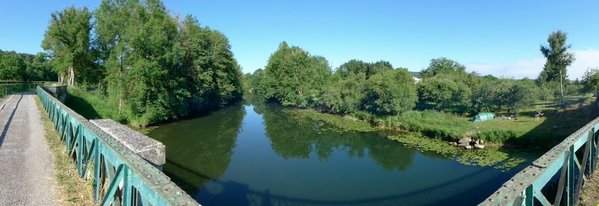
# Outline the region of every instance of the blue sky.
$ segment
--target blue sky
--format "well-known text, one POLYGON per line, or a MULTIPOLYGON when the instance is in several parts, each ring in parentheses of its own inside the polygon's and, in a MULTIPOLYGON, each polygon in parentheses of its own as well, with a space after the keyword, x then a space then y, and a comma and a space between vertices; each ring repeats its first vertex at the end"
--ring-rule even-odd
MULTIPOLYGON (((310 0, 296 1, 287 0, 269 1, 185 1, 166 0, 165 4, 172 14, 184 16, 190 14, 198 18, 201 24, 223 32, 229 39, 236 58, 245 72, 251 72, 266 65, 268 59, 282 40, 300 47, 313 54, 325 56, 334 68, 351 59, 370 61, 387 60, 397 67, 406 67, 413 72, 426 68, 432 58, 447 57, 466 65, 469 71, 506 77, 536 77, 544 65, 544 59, 539 50, 539 45, 545 44, 548 34, 558 29, 568 32, 568 39, 577 60, 569 69, 569 78, 579 78, 588 67, 599 67, 599 11, 599 1, 509 0, 496 1, 460 0, 445 1, 441 0, 419 1, 359 1, 355 0, 335 1, 310 0)), ((20 0, 0 2, 0 49, 32 53, 42 51, 40 44, 49 21, 50 13, 70 6, 95 8, 100 4, 100 0, 78 1, 46 1, 20 0)))

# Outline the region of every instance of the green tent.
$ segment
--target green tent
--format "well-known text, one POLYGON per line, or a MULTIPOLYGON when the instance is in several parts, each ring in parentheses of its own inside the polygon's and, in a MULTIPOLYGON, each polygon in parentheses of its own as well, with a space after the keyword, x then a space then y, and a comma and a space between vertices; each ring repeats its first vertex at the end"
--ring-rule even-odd
POLYGON ((473 122, 480 122, 494 119, 495 115, 493 113, 487 112, 482 112, 484 113, 480 113, 473 117, 473 122))

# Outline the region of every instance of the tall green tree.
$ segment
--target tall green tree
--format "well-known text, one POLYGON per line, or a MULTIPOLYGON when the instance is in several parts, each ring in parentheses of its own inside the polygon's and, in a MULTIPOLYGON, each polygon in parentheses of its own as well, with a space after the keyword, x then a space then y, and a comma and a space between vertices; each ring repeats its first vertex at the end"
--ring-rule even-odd
POLYGON ((263 68, 262 70, 261 68, 256 70, 252 73, 248 73, 244 75, 242 80, 244 89, 244 93, 251 94, 260 94, 261 87, 260 86, 261 78, 262 80, 263 68))
POLYGON ((106 76, 102 84, 109 103, 118 108, 118 115, 122 115, 133 124, 143 126, 149 124, 216 109, 236 101, 240 98, 242 93, 240 68, 233 56, 228 39, 220 32, 201 26, 195 18, 188 16, 182 20, 171 17, 163 3, 158 0, 139 1, 135 0, 103 0, 95 14, 95 30, 94 47, 101 63, 101 67, 105 68, 106 76))
POLYGON ((195 18, 189 16, 179 25, 179 37, 176 46, 177 55, 179 56, 181 63, 177 71, 177 76, 183 77, 185 88, 188 88, 186 101, 190 106, 192 112, 204 110, 211 107, 218 107, 226 105, 240 98, 242 93, 241 82, 241 74, 239 65, 233 57, 228 40, 222 33, 205 27, 201 27, 195 18))
POLYGON ((21 80, 19 81, 27 80, 26 73, 26 65, 24 61, 17 53, 13 52, 7 52, 5 53, 0 51, 0 79, 3 80, 21 80))
POLYGON ((427 69, 421 71, 421 74, 423 78, 428 78, 439 74, 458 75, 466 75, 465 66, 453 60, 443 57, 440 58, 432 59, 427 69))
POLYGON ((541 53, 545 56, 547 60, 542 71, 539 76, 538 81, 542 84, 546 82, 553 82, 551 81, 559 82, 560 86, 560 104, 563 108, 564 104, 563 95, 564 85, 563 85, 567 77, 567 68, 575 59, 573 54, 568 52, 568 50, 571 46, 566 43, 567 37, 566 33, 558 30, 550 34, 547 40, 549 44, 548 46, 541 45, 540 48, 541 53))
POLYGON ((90 45, 90 37, 91 25, 90 21, 92 14, 87 8, 78 9, 74 7, 70 7, 58 12, 52 13, 49 27, 45 34, 42 46, 50 55, 54 61, 54 66, 59 74, 59 81, 70 86, 80 83, 92 81, 96 80, 99 75, 93 62, 92 51, 90 45))
POLYGON ((319 93, 331 73, 328 63, 324 57, 312 56, 307 52, 298 47, 294 46, 290 47, 286 42, 282 42, 279 46, 278 50, 272 54, 264 71, 264 75, 261 84, 265 87, 264 95, 266 98, 280 103, 285 106, 307 107, 313 104, 319 93))
POLYGON ((396 70, 386 70, 376 74, 369 78, 365 87, 365 96, 362 101, 361 104, 364 110, 379 116, 394 115, 410 110, 414 107, 417 100, 416 90, 416 86, 412 78, 412 75, 405 69, 401 68, 396 70))
POLYGON ((107 92, 112 102, 118 104, 118 109, 125 115, 133 117, 133 124, 144 125, 177 117, 186 112, 180 105, 182 101, 181 90, 178 86, 181 77, 174 75, 175 69, 175 54, 173 50, 177 35, 177 22, 170 17, 164 5, 159 0, 150 0, 142 2, 130 0, 126 1, 116 1, 104 0, 96 13, 96 27, 98 46, 107 70, 107 92))
POLYGON ((26 72, 27 80, 38 81, 57 81, 58 77, 52 66, 49 55, 41 52, 32 57, 31 62, 24 62, 27 64, 27 68, 26 72))
POLYGON ((358 60, 353 59, 341 65, 337 68, 336 73, 340 75, 344 78, 353 74, 357 74, 362 73, 366 76, 366 79, 375 74, 387 70, 392 70, 394 69, 390 63, 386 61, 380 61, 373 63, 368 63, 358 60))
POLYGON ((441 73, 441 74, 431 77, 423 79, 418 85, 418 95, 421 102, 432 106, 437 109, 445 109, 451 106, 465 105, 471 94, 471 89, 456 76, 441 73))
POLYGON ((365 95, 366 73, 361 73, 351 74, 347 76, 343 77, 339 73, 335 73, 332 77, 322 89, 318 105, 320 109, 333 113, 350 114, 355 113, 359 111, 360 103, 364 99, 365 95))
POLYGON ((453 60, 442 57, 440 58, 432 59, 427 69, 423 70, 421 74, 423 78, 422 82, 418 86, 418 94, 420 102, 438 109, 446 109, 452 106, 467 106, 471 93, 482 81, 480 77, 475 73, 467 73, 465 70, 465 66, 453 60))

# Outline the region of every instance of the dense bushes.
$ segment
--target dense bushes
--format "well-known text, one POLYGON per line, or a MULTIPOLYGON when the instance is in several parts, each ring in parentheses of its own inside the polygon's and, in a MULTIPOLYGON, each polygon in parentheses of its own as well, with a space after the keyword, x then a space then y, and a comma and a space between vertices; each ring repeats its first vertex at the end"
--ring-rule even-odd
POLYGON ((260 95, 271 101, 277 102, 285 106, 290 106, 302 108, 314 108, 326 112, 338 114, 347 114, 364 118, 371 116, 381 116, 396 115, 412 109, 415 105, 416 99, 416 87, 411 75, 407 70, 402 68, 394 69, 390 63, 382 61, 371 63, 367 63, 356 60, 352 60, 344 64, 336 71, 332 72, 326 60, 322 57, 312 55, 298 47, 290 47, 283 41, 277 51, 272 54, 264 71, 258 69, 254 74, 246 75, 248 90, 260 95))
POLYGON ((397 115, 401 113, 412 109, 415 105, 417 99, 415 86, 410 73, 405 69, 398 69, 396 70, 385 70, 373 75, 366 81, 366 85, 363 93, 365 94, 361 101, 361 106, 363 110, 379 116, 397 115))
POLYGON ((36 55, 4 51, 0 50, 0 79, 3 80, 26 81, 57 81, 57 75, 52 66, 46 54, 40 53, 36 55))
POLYGON ((324 85, 331 73, 327 61, 323 57, 311 56, 308 52, 304 51, 298 47, 290 47, 283 41, 276 52, 272 54, 264 71, 260 84, 262 84, 261 92, 267 99, 278 102, 285 106, 292 106, 305 108, 315 104, 319 91, 324 85))
POLYGON ((487 111, 500 111, 503 109, 507 109, 512 112, 515 112, 519 109, 530 107, 539 96, 539 88, 533 81, 525 79, 521 80, 498 79, 496 80, 488 80, 482 81, 482 83, 474 88, 471 98, 471 107, 474 112, 487 111))
MULTIPOLYGON (((369 63, 357 60, 351 60, 343 64, 332 73, 323 57, 312 56, 298 47, 289 47, 286 43, 282 43, 278 50, 272 55, 266 68, 245 76, 245 88, 250 93, 263 96, 272 101, 298 108, 312 108, 318 111, 345 116, 339 119, 360 119, 384 129, 404 130, 447 141, 455 141, 464 137, 479 138, 491 143, 505 143, 509 140, 515 140, 540 123, 532 122, 523 123, 505 122, 490 125, 473 124, 468 118, 481 111, 517 113, 522 110, 531 107, 536 100, 543 99, 556 98, 558 89, 554 81, 541 84, 527 78, 518 80, 492 77, 491 75, 482 76, 476 73, 467 73, 464 66, 452 60, 445 58, 432 59, 428 68, 421 72, 422 81, 416 84, 409 72, 402 68, 393 68, 390 63, 383 61, 369 63), (521 128, 505 128, 504 125, 515 127, 524 124, 521 128), (413 111, 417 102, 419 108, 413 111)), ((566 90, 570 95, 580 92, 581 84, 567 81, 566 90)), ((587 82, 594 82, 590 73, 587 82)))
POLYGON ((418 94, 420 98, 420 102, 424 104, 431 105, 437 109, 441 109, 448 108, 454 105, 459 105, 467 103, 471 92, 470 88, 461 81, 455 81, 458 77, 442 74, 444 75, 437 75, 429 78, 425 78, 419 85, 418 90, 418 94))
POLYGON ((481 131, 476 134, 476 137, 484 140, 488 142, 501 143, 503 143, 509 140, 514 139, 518 136, 517 135, 514 131, 510 130, 491 130, 487 131, 481 131))
MULTIPOLYGON (((512 112, 531 106, 538 96, 540 88, 534 81, 527 79, 518 80, 506 79, 499 79, 492 76, 481 76, 475 73, 466 73, 464 66, 452 60, 444 58, 440 58, 432 60, 428 68, 422 71, 423 80, 418 86, 419 103, 425 106, 425 108, 433 108, 439 110, 446 110, 457 111, 453 108, 458 107, 457 112, 464 113, 470 112, 475 113, 483 111, 499 111, 506 109, 512 112)), ((555 92, 555 87, 544 86, 544 92, 555 92)))

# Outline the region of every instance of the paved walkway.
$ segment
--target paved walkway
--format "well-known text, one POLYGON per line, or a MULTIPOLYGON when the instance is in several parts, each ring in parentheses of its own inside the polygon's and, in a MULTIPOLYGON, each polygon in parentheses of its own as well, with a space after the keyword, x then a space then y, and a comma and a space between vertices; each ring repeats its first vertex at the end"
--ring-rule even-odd
POLYGON ((0 103, 0 205, 57 205, 54 195, 54 179, 52 157, 45 140, 44 135, 44 130, 36 104, 34 93, 27 93, 7 96, 0 103))

